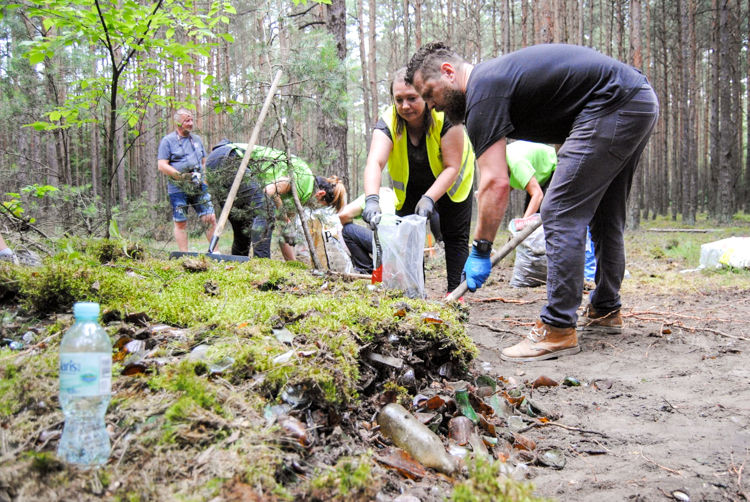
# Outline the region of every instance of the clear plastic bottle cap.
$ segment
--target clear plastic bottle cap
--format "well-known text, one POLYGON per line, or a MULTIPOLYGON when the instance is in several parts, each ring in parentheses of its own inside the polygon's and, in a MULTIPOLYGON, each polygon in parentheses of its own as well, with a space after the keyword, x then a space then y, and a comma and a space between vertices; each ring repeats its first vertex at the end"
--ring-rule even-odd
POLYGON ((94 302, 80 302, 74 304, 73 311, 76 319, 85 319, 98 318, 100 310, 99 304, 94 302))

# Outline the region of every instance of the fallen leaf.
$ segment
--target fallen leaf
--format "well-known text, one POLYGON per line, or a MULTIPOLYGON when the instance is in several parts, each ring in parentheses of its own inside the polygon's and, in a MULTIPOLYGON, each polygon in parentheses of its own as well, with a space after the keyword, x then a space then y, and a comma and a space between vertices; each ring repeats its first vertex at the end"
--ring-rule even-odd
POLYGON ((559 385, 557 381, 551 379, 551 378, 545 376, 541 376, 532 382, 531 386, 532 388, 547 387, 555 387, 559 385))
POLYGON ((379 462, 389 467, 395 468, 402 475, 410 479, 418 481, 426 476, 427 472, 423 466, 415 460, 406 452, 400 449, 395 449, 386 455, 378 455, 374 458, 379 462))
POLYGON ((521 434, 514 432, 512 432, 515 441, 514 444, 514 448, 521 450, 533 451, 536 447, 535 442, 529 438, 521 434))
POLYGON ((127 365, 122 371, 120 375, 127 376, 132 376, 136 375, 149 373, 153 373, 153 368, 139 363, 136 363, 127 365))

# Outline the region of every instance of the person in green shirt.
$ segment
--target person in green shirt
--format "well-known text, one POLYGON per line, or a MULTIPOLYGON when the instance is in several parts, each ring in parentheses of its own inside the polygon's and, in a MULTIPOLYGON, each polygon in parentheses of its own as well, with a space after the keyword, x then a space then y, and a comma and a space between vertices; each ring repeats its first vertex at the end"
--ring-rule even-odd
MULTIPOLYGON (((300 201, 303 205, 322 205, 335 207, 337 211, 344 207, 346 199, 346 189, 337 176, 326 178, 314 175, 308 164, 298 157, 292 155, 287 164, 286 152, 263 146, 255 146, 246 171, 245 181, 238 192, 238 197, 229 219, 236 234, 232 253, 248 256, 251 240, 255 257, 269 257, 275 217, 273 213, 281 212, 283 220, 280 245, 283 257, 288 261, 296 258, 293 247, 297 240, 297 234, 294 222, 296 211, 293 201, 291 180, 287 165, 291 164, 294 174, 294 182, 300 201)), ((214 147, 207 160, 207 169, 215 173, 211 176, 222 175, 222 183, 213 183, 229 188, 248 145, 224 140, 214 147)), ((225 195, 216 197, 220 201, 227 199, 225 195)))
POLYGON ((506 146, 506 154, 509 171, 509 180, 511 188, 527 191, 524 219, 538 212, 545 193, 557 164, 557 156, 554 148, 545 144, 522 141, 514 141, 506 146))

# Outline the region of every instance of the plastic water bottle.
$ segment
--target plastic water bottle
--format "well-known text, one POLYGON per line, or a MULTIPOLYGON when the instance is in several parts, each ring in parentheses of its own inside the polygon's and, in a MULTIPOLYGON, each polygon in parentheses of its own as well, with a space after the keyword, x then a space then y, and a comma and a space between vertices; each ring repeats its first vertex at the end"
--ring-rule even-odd
POLYGON ((108 334, 98 323, 99 303, 76 303, 74 307, 75 323, 65 334, 60 344, 60 387, 59 398, 65 417, 65 425, 58 449, 58 455, 63 461, 84 466, 99 466, 106 463, 110 454, 110 440, 106 428, 104 418, 111 396, 112 368, 112 345, 108 334))

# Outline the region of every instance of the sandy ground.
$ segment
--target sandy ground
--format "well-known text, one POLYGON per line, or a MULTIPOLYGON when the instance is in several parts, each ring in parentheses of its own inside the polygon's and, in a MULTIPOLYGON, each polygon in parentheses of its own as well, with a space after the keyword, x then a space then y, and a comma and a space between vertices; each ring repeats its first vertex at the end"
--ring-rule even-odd
MULTIPOLYGON (((564 358, 521 364, 501 361, 500 350, 523 339, 547 298, 544 287, 519 289, 509 287, 512 263, 494 271, 489 286, 465 297, 470 307, 470 320, 466 328, 482 350, 475 367, 495 376, 530 382, 543 375, 560 382, 569 375, 583 383, 581 387, 539 388, 532 394, 536 403, 561 415, 557 422, 571 429, 549 426, 527 432, 540 449, 557 446, 565 453, 566 466, 561 470, 532 466, 531 478, 539 494, 560 501, 633 501, 684 500, 703 501, 750 500, 750 480, 745 468, 750 451, 750 372, 746 351, 750 349, 750 293, 740 289, 720 289, 710 292, 697 289, 678 294, 651 293, 634 282, 623 287, 625 329, 622 335, 583 334, 579 338, 581 353, 564 358)), ((439 290, 442 284, 431 278, 427 289, 439 290)))

